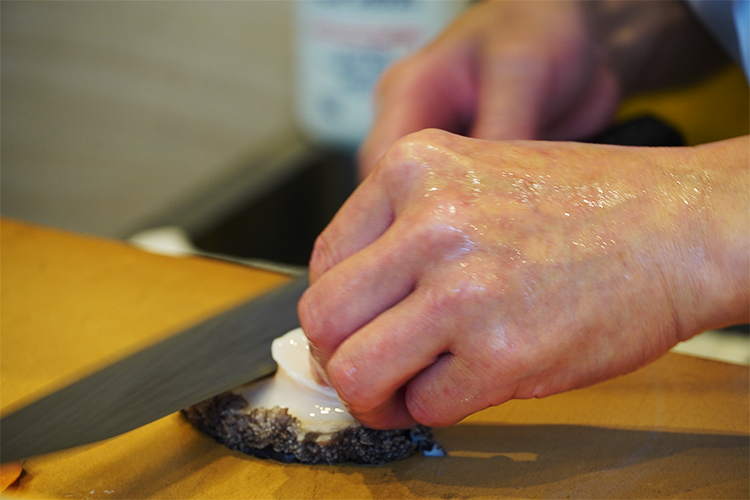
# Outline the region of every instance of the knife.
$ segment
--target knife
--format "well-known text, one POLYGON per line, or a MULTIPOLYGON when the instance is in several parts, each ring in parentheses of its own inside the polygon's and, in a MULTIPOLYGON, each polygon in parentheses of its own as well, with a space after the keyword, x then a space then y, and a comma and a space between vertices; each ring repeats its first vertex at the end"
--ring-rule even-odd
POLYGON ((3 417, 0 421, 0 462, 8 462, 112 438, 238 386, 276 372, 276 365, 271 356, 271 344, 274 339, 299 326, 297 304, 309 281, 304 277, 202 322, 125 358, 3 417))

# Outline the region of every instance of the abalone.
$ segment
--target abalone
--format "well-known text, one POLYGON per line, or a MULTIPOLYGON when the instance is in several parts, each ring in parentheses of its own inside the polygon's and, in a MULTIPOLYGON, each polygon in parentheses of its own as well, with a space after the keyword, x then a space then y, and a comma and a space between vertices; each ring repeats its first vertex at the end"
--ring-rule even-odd
POLYGON ((352 462, 366 464, 378 464, 406 458, 417 451, 429 456, 444 456, 445 452, 428 427, 420 425, 404 430, 375 430, 362 425, 348 413, 333 388, 319 384, 313 376, 307 340, 301 329, 296 329, 273 341, 272 354, 278 365, 278 370, 274 376, 242 386, 214 397, 183 410, 183 414, 195 427, 229 448, 264 458, 270 458, 284 462, 329 463, 352 462))

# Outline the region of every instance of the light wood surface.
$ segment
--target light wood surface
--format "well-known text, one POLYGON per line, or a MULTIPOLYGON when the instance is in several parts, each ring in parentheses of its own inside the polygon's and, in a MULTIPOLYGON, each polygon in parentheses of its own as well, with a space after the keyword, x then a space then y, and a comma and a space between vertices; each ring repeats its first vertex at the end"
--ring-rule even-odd
MULTIPOLYGON (((175 414, 107 442, 27 460, 19 486, 7 496, 23 498, 632 498, 749 498, 750 408, 748 367, 670 354, 638 372, 596 386, 540 400, 514 401, 476 414, 455 426, 435 431, 451 456, 437 459, 418 456, 382 466, 328 465, 291 465, 245 456, 212 442, 175 414)), ((32 394, 41 394, 189 324, 286 281, 282 276, 198 258, 172 258, 147 254, 126 245, 4 220, 0 227, 2 322, 0 326, 2 383, 0 394, 3 409, 32 394)))

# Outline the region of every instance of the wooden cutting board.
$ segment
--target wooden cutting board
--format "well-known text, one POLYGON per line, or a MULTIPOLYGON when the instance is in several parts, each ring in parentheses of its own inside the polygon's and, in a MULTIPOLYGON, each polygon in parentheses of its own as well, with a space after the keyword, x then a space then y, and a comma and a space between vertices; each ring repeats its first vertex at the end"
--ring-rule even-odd
MULTIPOLYGON (((670 354, 643 370, 596 386, 539 400, 515 401, 477 413, 454 426, 434 431, 450 454, 447 458, 414 457, 382 466, 282 464, 243 455, 217 444, 196 431, 177 413, 109 441, 27 460, 19 483, 5 494, 12 498, 468 498, 750 498, 750 375, 747 367, 670 354)), ((0 225, 0 348, 0 404, 4 409, 28 397, 41 395, 192 323, 285 282, 287 277, 201 258, 173 258, 148 254, 122 243, 81 236, 4 219, 0 225)))

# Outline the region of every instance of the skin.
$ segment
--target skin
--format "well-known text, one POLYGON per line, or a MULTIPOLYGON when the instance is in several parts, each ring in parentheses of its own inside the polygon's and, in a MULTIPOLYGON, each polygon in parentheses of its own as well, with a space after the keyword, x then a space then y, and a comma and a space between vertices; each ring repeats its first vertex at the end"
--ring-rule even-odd
POLYGON ((361 177, 365 178, 385 151, 400 137, 427 128, 437 128, 482 139, 533 139, 576 140, 592 136, 610 123, 623 96, 636 91, 691 81, 726 63, 726 56, 696 22, 681 2, 585 1, 556 1, 501 1, 481 3, 471 8, 453 24, 431 45, 394 65, 382 78, 376 90, 377 118, 360 151, 361 177))
POLYGON ((584 386, 637 369, 700 331, 749 320, 750 260, 749 139, 745 137, 692 148, 632 148, 537 140, 590 134, 608 123, 621 95, 637 87, 630 76, 661 66, 654 61, 671 61, 674 71, 646 71, 650 86, 667 82, 669 74, 680 74, 695 66, 674 57, 671 44, 662 44, 662 52, 645 51, 643 43, 663 40, 666 29, 678 40, 697 30, 690 17, 669 2, 577 3, 502 2, 478 5, 428 48, 387 73, 380 87, 381 111, 361 154, 364 181, 317 240, 310 263, 311 286, 299 302, 299 317, 318 367, 356 418, 372 428, 403 428, 418 423, 448 426, 477 411, 516 398, 541 397, 584 386), (658 16, 629 8, 642 5, 667 8, 658 16))

